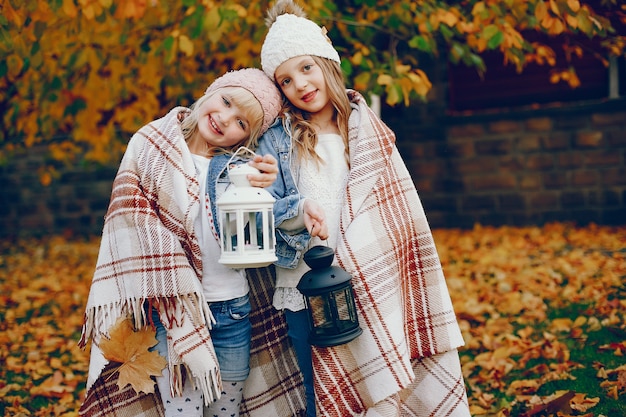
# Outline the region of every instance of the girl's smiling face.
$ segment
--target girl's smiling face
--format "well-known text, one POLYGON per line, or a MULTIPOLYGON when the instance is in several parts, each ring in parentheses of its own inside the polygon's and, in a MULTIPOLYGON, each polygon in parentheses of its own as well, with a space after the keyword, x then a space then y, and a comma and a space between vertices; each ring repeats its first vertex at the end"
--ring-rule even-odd
POLYGON ((229 88, 221 88, 205 100, 201 102, 197 110, 198 114, 198 134, 209 146, 222 147, 227 148, 235 145, 243 141, 249 137, 251 133, 251 128, 248 116, 237 104, 237 103, 229 93, 229 88))
POLYGON ((275 80, 288 100, 296 107, 313 115, 323 111, 332 106, 328 92, 325 78, 321 68, 316 63, 311 56, 299 56, 290 59, 282 63, 275 71, 275 80))

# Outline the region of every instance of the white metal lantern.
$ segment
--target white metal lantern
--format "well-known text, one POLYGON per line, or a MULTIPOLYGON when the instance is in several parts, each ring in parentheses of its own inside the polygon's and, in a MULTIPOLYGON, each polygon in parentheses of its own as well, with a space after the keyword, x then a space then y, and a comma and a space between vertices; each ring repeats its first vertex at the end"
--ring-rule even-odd
POLYGON ((260 173, 257 169, 247 164, 241 164, 229 169, 229 177, 232 184, 217 201, 219 216, 220 235, 222 251, 219 262, 231 268, 250 268, 266 266, 276 261, 273 206, 275 200, 267 191, 262 188, 251 186, 247 178, 247 174, 260 173))

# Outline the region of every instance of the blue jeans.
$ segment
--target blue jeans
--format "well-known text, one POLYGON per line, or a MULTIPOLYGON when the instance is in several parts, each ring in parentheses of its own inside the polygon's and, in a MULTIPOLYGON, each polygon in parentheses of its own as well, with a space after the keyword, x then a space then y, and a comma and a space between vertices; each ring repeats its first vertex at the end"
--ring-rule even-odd
POLYGON ((286 309, 284 311, 288 329, 288 335, 294 348, 300 370, 303 376, 303 381, 305 390, 306 404, 306 417, 316 417, 316 412, 312 360, 311 346, 308 341, 309 330, 308 313, 306 309, 296 312, 286 309))
MULTIPOLYGON (((208 303, 216 322, 210 331, 212 341, 219 364, 222 381, 246 381, 250 371, 249 364, 252 327, 249 318, 251 307, 248 295, 230 300, 208 303)), ((153 311, 153 320, 157 330, 156 334, 157 344, 153 349, 158 351, 161 356, 168 358, 167 350, 166 331, 158 316, 158 312, 153 311)))

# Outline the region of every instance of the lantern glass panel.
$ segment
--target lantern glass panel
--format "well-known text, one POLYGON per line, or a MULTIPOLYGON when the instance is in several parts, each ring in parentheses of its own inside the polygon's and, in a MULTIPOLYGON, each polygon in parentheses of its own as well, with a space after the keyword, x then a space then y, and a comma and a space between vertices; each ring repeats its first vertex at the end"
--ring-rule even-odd
POLYGON ((273 229, 274 222, 273 209, 269 208, 270 209, 266 209, 265 213, 262 213, 262 222, 263 238, 267 241, 263 242, 263 247, 272 251, 276 250, 275 249, 275 235, 273 229))
POLYGON ((265 213, 257 211, 242 211, 242 217, 246 221, 238 222, 236 221, 238 213, 235 211, 222 211, 222 224, 224 228, 222 232, 223 238, 223 248, 227 251, 237 251, 239 243, 243 243, 245 251, 252 251, 259 250, 263 248, 270 249, 274 249, 274 237, 271 229, 267 226, 270 222, 265 218, 271 213, 271 209, 265 213), (257 227, 257 214, 262 215, 265 228, 261 229, 257 227), (264 235, 267 235, 268 244, 264 244, 264 235))
POLYGON ((324 333, 326 329, 333 328, 333 322, 331 313, 332 309, 329 303, 329 299, 325 296, 310 296, 308 299, 309 308, 311 315, 313 325, 316 333, 324 333))
POLYGON ((224 251, 232 252, 233 248, 237 248, 237 234, 236 227, 237 223, 236 221, 237 213, 233 211, 222 211, 221 214, 222 236, 222 246, 224 251))
POLYGON ((351 294, 351 288, 343 288, 343 289, 332 291, 322 295, 309 296, 307 299, 309 306, 312 323, 312 330, 316 335, 323 336, 337 335, 359 326, 356 311, 351 294))
POLYGON ((351 294, 351 289, 352 288, 348 287, 341 290, 337 291, 333 293, 337 307, 337 311, 339 323, 348 323, 351 327, 356 321, 357 323, 356 311, 351 294))
MULTIPOLYGON (((248 227, 246 227, 245 234, 244 238, 245 240, 246 249, 251 250, 259 249, 259 247, 263 245, 262 239, 259 243, 257 236, 256 215, 257 211, 251 211, 246 213, 247 215, 247 219, 248 227)), ((262 230, 261 232, 261 238, 262 236, 262 230)))

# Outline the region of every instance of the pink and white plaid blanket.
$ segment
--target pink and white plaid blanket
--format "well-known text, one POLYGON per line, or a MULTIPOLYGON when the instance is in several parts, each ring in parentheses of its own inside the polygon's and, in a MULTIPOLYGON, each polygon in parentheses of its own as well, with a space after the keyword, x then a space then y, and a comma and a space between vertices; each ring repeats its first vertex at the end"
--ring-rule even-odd
POLYGON ((119 317, 132 317, 137 328, 144 326, 151 320, 146 317, 144 306, 146 301, 159 310, 161 319, 168 332, 169 364, 172 377, 172 392, 182 390, 183 369, 203 391, 208 402, 222 390, 218 366, 209 331, 212 317, 201 288, 201 255, 193 225, 200 207, 198 182, 193 161, 180 129, 179 116, 189 110, 181 107, 172 110, 165 116, 144 126, 131 138, 114 181, 110 204, 106 215, 99 254, 86 308, 82 337, 79 343, 83 348, 91 340, 91 357, 87 386, 88 402, 92 386, 108 363, 99 348, 99 343, 119 317))
MULTIPOLYGON (((353 109, 349 122, 351 168, 347 186, 346 201, 341 214, 341 235, 336 252, 338 263, 352 275, 362 335, 346 345, 328 348, 313 347, 315 386, 319 415, 327 417, 364 416, 448 416, 469 417, 469 409, 457 349, 463 343, 431 232, 412 179, 395 146, 395 135, 369 108, 360 94, 349 91, 353 109)), ((272 406, 277 400, 301 406, 301 385, 288 390, 294 383, 293 373, 285 369, 285 363, 291 363, 292 353, 271 337, 263 348, 257 348, 253 355, 267 359, 258 361, 246 385, 246 401, 241 415, 249 416, 289 416, 295 409, 285 412, 272 406)))

